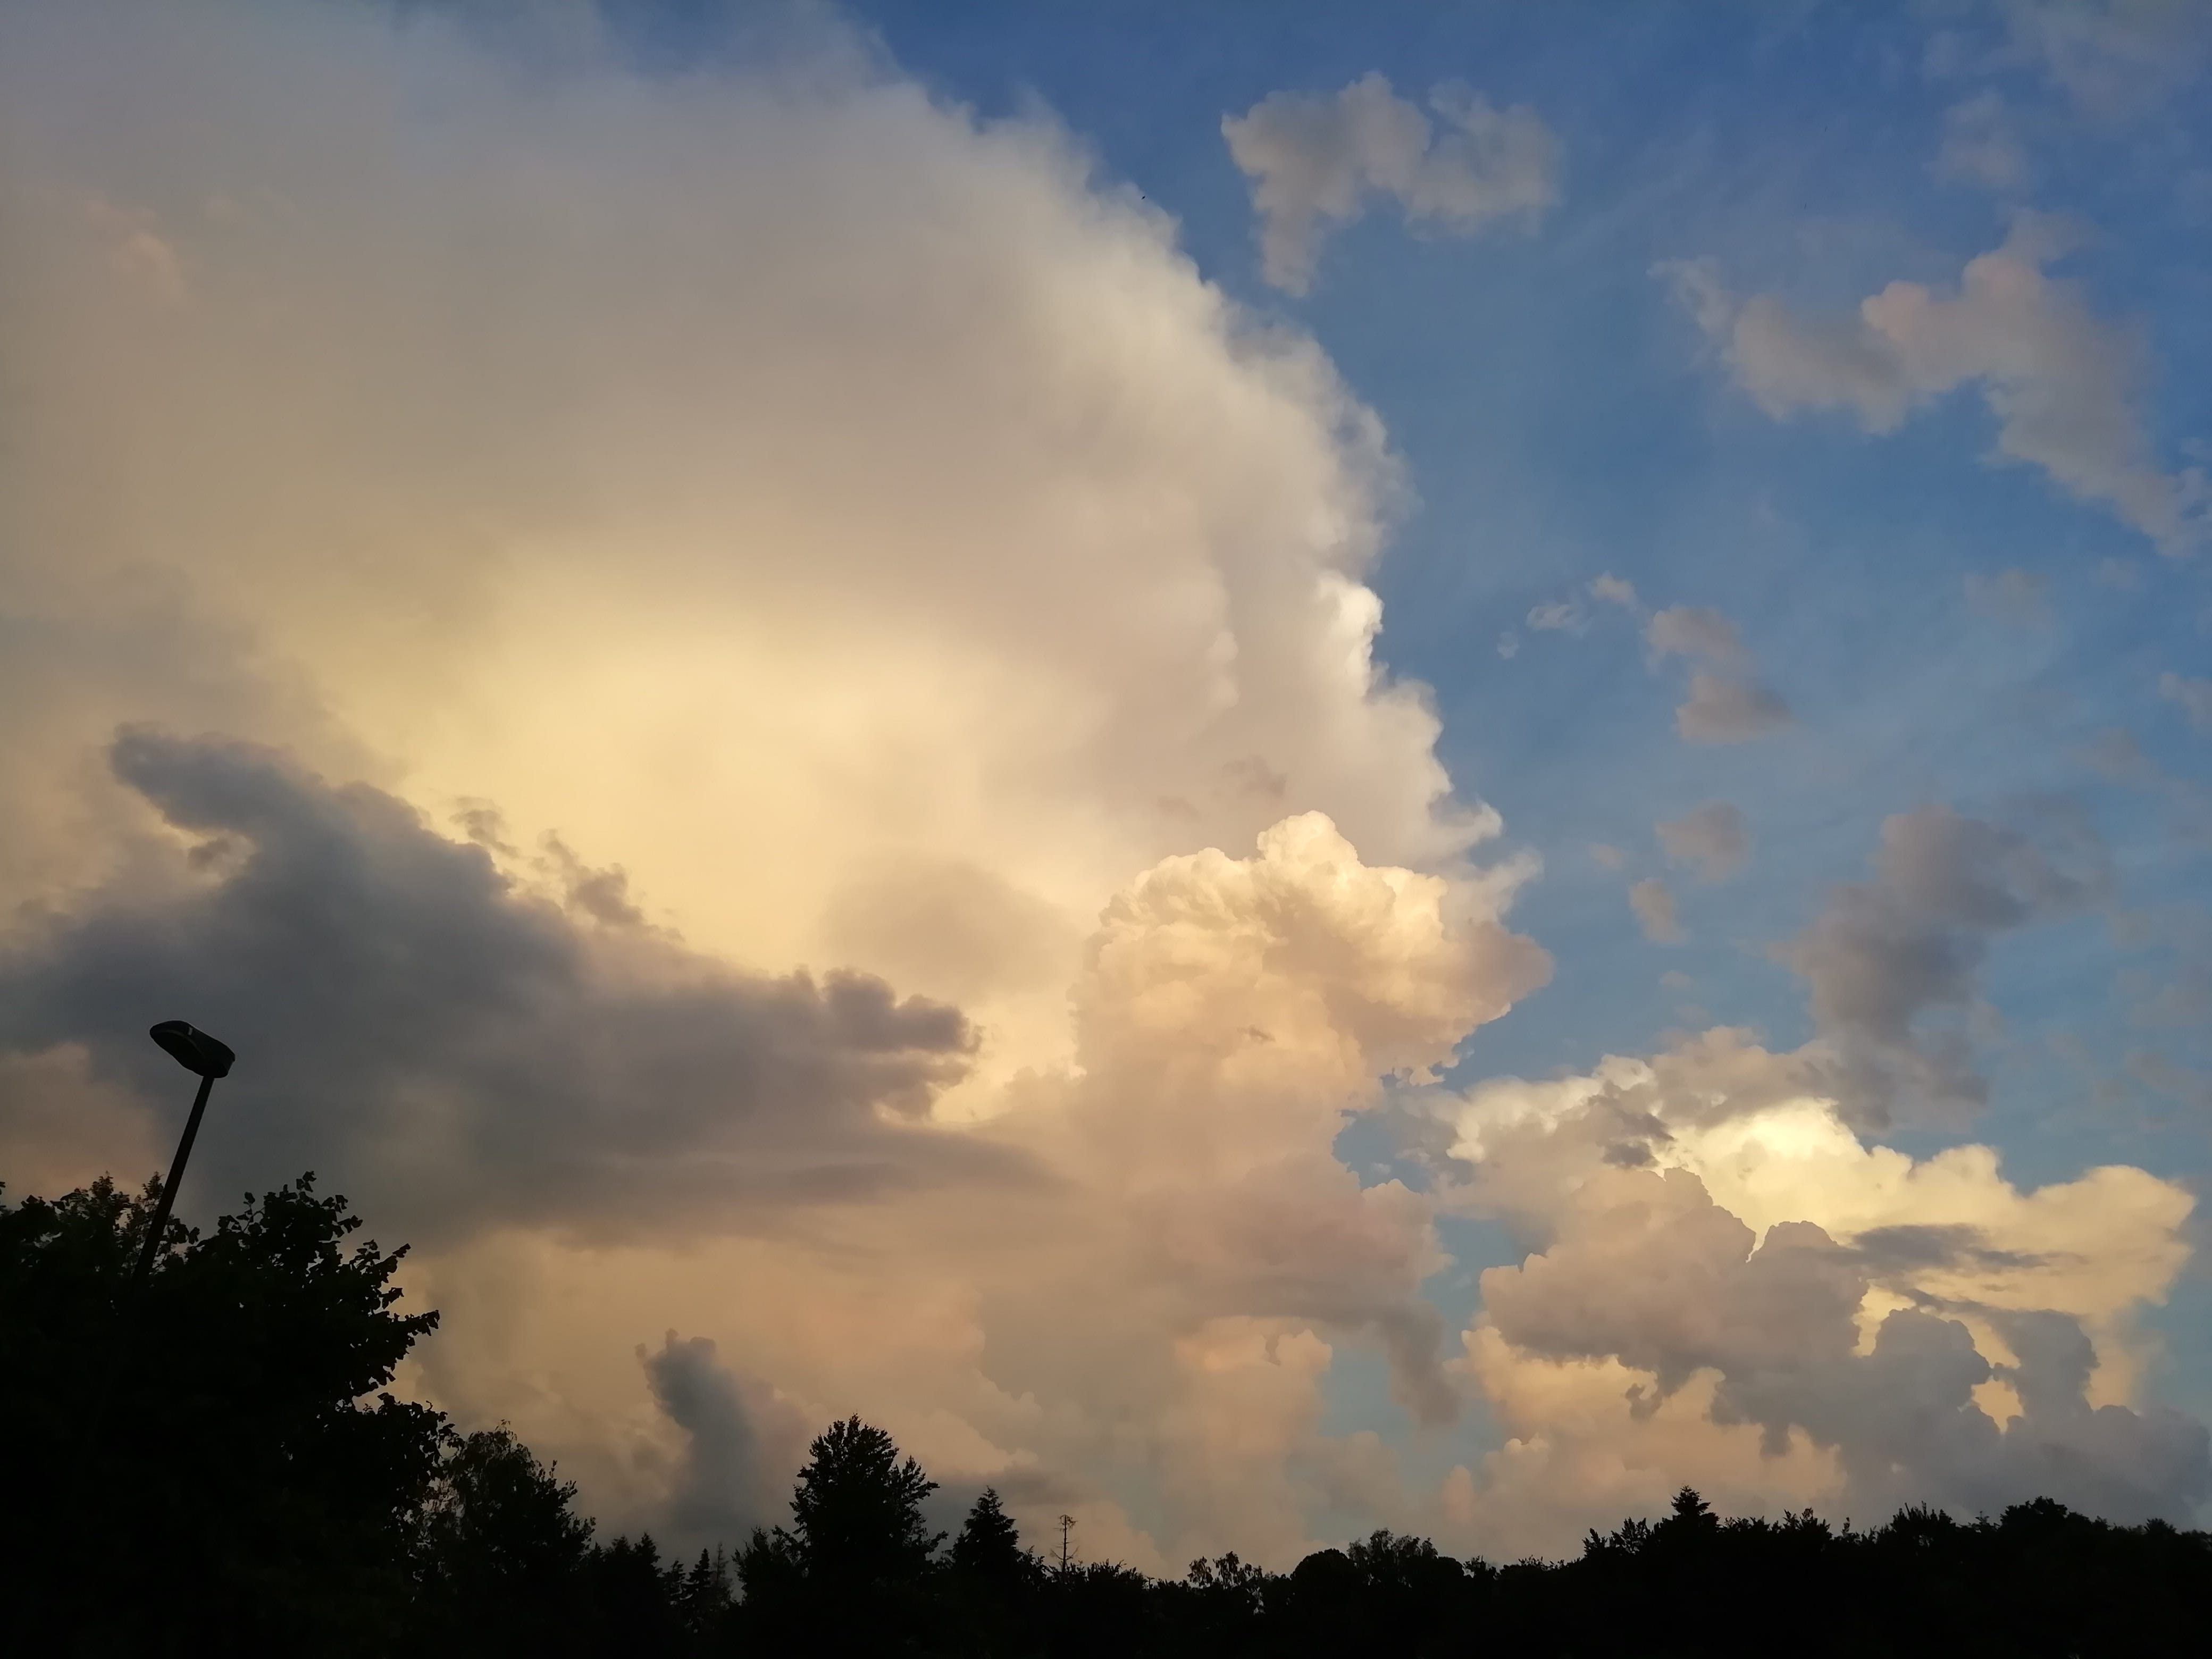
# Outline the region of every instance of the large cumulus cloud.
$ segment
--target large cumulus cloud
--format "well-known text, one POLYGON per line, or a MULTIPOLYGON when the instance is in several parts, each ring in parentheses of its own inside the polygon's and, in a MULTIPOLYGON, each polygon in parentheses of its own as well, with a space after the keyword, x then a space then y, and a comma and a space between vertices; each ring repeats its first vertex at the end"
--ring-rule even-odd
POLYGON ((1881 1514, 1907 1501, 1933 1501, 1964 1512, 1989 1512, 2040 1494, 2123 1520, 2184 1519, 2212 1487, 2204 1426, 2167 1409, 2089 1404, 2087 1392, 2097 1356, 2078 1316, 2055 1310, 1991 1310, 1969 1302, 2009 1352, 1992 1364, 1948 1301, 1914 1283, 1910 1268, 1953 1265, 1960 1255, 2002 1268, 2033 1264, 2035 1258, 1987 1251, 1972 1227, 1873 1229, 1850 1249, 1808 1220, 1777 1223, 1761 1237, 1711 1199, 1695 1174, 1680 1168, 1663 1172, 1602 1170, 1579 1188, 1553 1247, 1518 1266, 1485 1273, 1484 1308, 1498 1334, 1522 1353, 1550 1360, 1613 1358, 1653 1381, 1628 1390, 1629 1414, 1649 1411, 1703 1371, 1715 1375, 1711 1421, 1755 1426, 1770 1454, 1787 1452, 1794 1432, 1838 1454, 1846 1500, 1862 1513, 1881 1514), (1909 1290, 1912 1304, 1863 1322, 1862 1310, 1883 1273, 1909 1290), (2002 1425, 1975 1395, 1993 1380, 2009 1386, 2002 1425))
MULTIPOLYGON (((1440 1071, 1545 971, 1501 919, 1525 865, 1473 862, 1496 816, 1451 791, 1426 695, 1377 667, 1372 568, 1404 490, 1383 433, 1310 339, 1243 314, 1179 251, 1175 227, 1042 116, 994 123, 942 101, 818 16, 680 78, 656 78, 583 29, 499 41, 434 8, 0 4, 0 688, 13 720, 0 764, 9 1172, 144 1164, 165 1151, 180 1080, 142 1035, 163 1014, 203 1020, 245 1054, 197 1156, 207 1190, 266 1183, 313 1162, 385 1231, 421 1237, 411 1291, 451 1316, 410 1381, 473 1420, 507 1417, 578 1479, 607 1523, 711 1532, 760 1512, 799 1425, 861 1410, 952 1483, 994 1480, 1029 1519, 1075 1513, 1086 1552, 1157 1567, 1229 1548, 1283 1560, 1328 1510, 1425 1525, 1425 1495, 1374 1436, 1331 1431, 1325 1387, 1347 1347, 1380 1349, 1406 1408, 1437 1425, 1474 1389, 1515 1438, 1440 1499, 1495 1547, 1521 1549, 1723 1462, 1749 1501, 1836 1491, 1838 1458, 1868 1442, 1833 1401, 1776 1401, 1797 1349, 1735 1346, 1736 1309, 1806 1281, 1835 1301, 1865 1278, 1849 1377, 1901 1310, 1944 1444, 1998 1395, 2103 1470, 2176 1442, 2137 1411, 2128 1316, 2178 1270, 2178 1194, 2124 1171, 2021 1194, 1968 1156, 1891 1165, 1826 1109, 1849 1042, 1907 1071, 2013 915, 1936 914, 1956 969, 1903 1009, 1852 1000, 1853 963, 1920 940, 1887 873, 1800 941, 1826 1046, 1778 1056, 1725 1034, 1586 1079, 1475 1092, 1447 1194, 1357 1175, 1337 1154, 1345 1123, 1440 1071), (1459 1361, 1423 1288, 1443 1262, 1437 1206, 1491 1206, 1566 1276, 1629 1234, 1576 1199, 1683 1188, 1681 1169, 1711 1197, 1659 1236, 1729 1297, 1707 1334, 1665 1324, 1478 1325, 1459 1361)), ((1482 216, 1454 182, 1511 123, 1466 104, 1415 197, 1446 228, 1482 216)), ((2033 919, 2053 910, 2006 843, 1966 836, 2033 919)), ((1717 635, 1691 653, 1716 687, 1757 684, 1717 635)), ((1706 733, 1739 735, 1778 716, 1746 703, 1706 733)))
POLYGON ((2138 1170, 2112 1166, 2028 1192, 2006 1180, 1990 1148, 1962 1145, 1925 1159, 1862 1141, 1803 1057, 1767 1054, 1734 1033, 1714 1033, 1650 1061, 1615 1060, 1583 1079, 1484 1085, 1453 1109, 1468 1178, 1451 1201, 1506 1222, 1530 1247, 1523 1261, 1482 1274, 1483 1314, 1467 1334, 1467 1370, 1508 1427, 1507 1446, 1460 1477, 1456 1515, 1473 1536, 1492 1536, 1518 1505, 1524 1524, 1558 1529, 1660 1497, 1664 1481, 1691 1479, 1747 1506, 1794 1501, 1862 1517, 1918 1501, 1974 1513, 2044 1493, 2108 1516, 2185 1519, 2212 1489, 2204 1425, 2138 1397, 2148 1348, 2135 1316, 2166 1296, 2187 1259, 2191 1194, 2138 1170))
MULTIPOLYGON (((100 0, 79 8, 0 7, 0 352, 11 403, 0 462, 0 626, 12 741, 0 760, 0 900, 48 912, 9 945, 18 1053, 3 1069, 47 1170, 158 1156, 173 1089, 142 1027, 171 1011, 205 1022, 247 1054, 198 1156, 210 1189, 270 1181, 312 1159, 383 1229, 422 1237, 417 1290, 453 1316, 416 1381, 472 1417, 507 1416, 574 1473, 612 1525, 700 1510, 684 1430, 654 1404, 634 1356, 677 1328, 812 1415, 876 1413, 939 1468, 1077 1508, 1100 1551, 1301 1543, 1291 1466, 1313 1446, 1331 1344, 1379 1342, 1424 1414, 1451 1409, 1421 1279, 1439 1258, 1419 1194, 1359 1183, 1330 1147, 1382 1069, 1433 1066, 1536 971, 1494 925, 1511 883, 1469 862, 1496 815, 1451 792, 1425 693, 1380 671, 1370 571, 1404 489, 1382 430, 1310 339, 1242 313, 1179 251, 1175 226, 1042 114, 992 122, 931 95, 833 19, 800 11, 676 78, 628 61, 580 9, 482 11, 225 1, 182 12, 100 0), (1108 1495, 1135 1423, 1181 1483, 1172 1498, 1108 1495), (56 1141, 65 1096, 116 1133, 56 1141), (113 732, 149 720, 226 740, 182 744, 113 732)), ((654 1371, 670 1409, 716 1421, 679 1359, 654 1371)))

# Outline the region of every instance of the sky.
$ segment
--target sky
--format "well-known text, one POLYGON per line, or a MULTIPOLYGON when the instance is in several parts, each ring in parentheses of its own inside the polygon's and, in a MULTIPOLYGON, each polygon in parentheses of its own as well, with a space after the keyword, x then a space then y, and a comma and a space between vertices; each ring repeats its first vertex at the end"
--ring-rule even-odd
POLYGON ((403 1380, 468 1426, 511 1421, 602 1522, 695 1548, 777 1519, 811 1433, 857 1412, 921 1459, 949 1515, 991 1484, 1035 1540, 1070 1514, 1077 1553, 1161 1572, 1228 1549, 1273 1566, 1382 1526, 1497 1559, 1559 1552, 1692 1484, 1723 1511, 1878 1519, 1907 1501, 1973 1515, 2041 1494, 2124 1521, 2206 1519, 2212 1317, 2196 1194, 2212 1162, 2212 8, 2194 0, 1190 7, 1140 1, 0 3, 0 1176, 11 1197, 162 1168, 187 1099, 144 1027, 185 1017, 236 1048, 179 1200, 192 1221, 310 1168, 408 1258, 408 1301, 445 1316, 403 1380))

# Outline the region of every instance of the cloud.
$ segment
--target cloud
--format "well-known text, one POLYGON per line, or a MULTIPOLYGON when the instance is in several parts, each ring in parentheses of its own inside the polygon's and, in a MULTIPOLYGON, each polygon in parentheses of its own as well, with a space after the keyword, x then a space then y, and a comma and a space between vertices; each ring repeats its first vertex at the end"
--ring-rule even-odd
POLYGON ((734 970, 660 936, 531 891, 501 872, 484 849, 439 836, 405 804, 368 787, 333 788, 264 748, 138 731, 116 740, 112 764, 173 833, 148 849, 141 881, 57 908, 0 950, 0 1045, 27 1055, 79 1046, 94 1056, 94 1075, 160 1101, 176 1093, 170 1071, 142 1035, 150 1015, 181 1014, 221 1035, 245 1057, 217 1102, 225 1132, 204 1137, 190 1178, 199 1193, 266 1185, 306 1167, 332 1172, 366 1207, 428 1243, 485 1226, 525 1220, 618 1234, 769 1218, 787 1207, 935 1181, 1019 1180, 1018 1159, 925 1126, 931 1097, 967 1070, 975 1036, 957 1008, 899 995, 868 975, 757 976, 734 970))
POLYGON ((1551 1248, 1518 1265, 1484 1273, 1484 1308, 1492 1328, 1518 1353, 1549 1362, 1614 1360, 1651 1381, 1630 1401, 1630 1414, 1652 1411, 1701 1373, 1716 1378, 1706 1414, 1716 1425, 1755 1428, 1768 1455, 1784 1455, 1796 1438, 1834 1452, 1849 1500, 1875 1514, 1913 1500, 1984 1513, 2041 1495, 2123 1521, 2185 1520, 2212 1486, 2205 1428, 2169 1410, 2088 1403, 2095 1352, 2079 1317, 2057 1310, 1981 1310, 2003 1360, 1993 1364, 1966 1324, 1943 1308, 1896 1307, 1881 1316, 1866 1340, 1861 1317, 1875 1283, 1863 1259, 1810 1221, 1778 1222, 1760 1237, 1712 1200, 1695 1174, 1680 1167, 1662 1171, 1601 1170, 1578 1189, 1551 1248), (1975 1397, 1994 1381, 2008 1389, 2016 1409, 2001 1425, 1975 1397))
POLYGON ((1482 1313, 1466 1336, 1466 1371, 1499 1417, 1506 1441, 1448 1488, 1467 1542, 1498 1536, 1518 1511, 1560 1543, 1624 1506, 1663 1502, 1668 1483, 1689 1480, 1731 1506, 1814 1505, 1834 1519, 1924 1501, 1972 1513, 2043 1494, 2111 1516, 2187 1518, 2212 1486, 2203 1425, 2135 1400, 2148 1352, 2132 1323, 2137 1309, 2163 1298, 2188 1258, 2189 1192, 2138 1170, 2106 1169, 2029 1192, 2006 1182, 1990 1148, 1959 1146, 1924 1160, 1858 1139, 1802 1057, 1771 1055, 1723 1031, 1647 1060, 1608 1060, 1590 1076, 1539 1084, 1503 1079, 1437 1103, 1459 1133, 1454 1152, 1470 1173, 1447 1201, 1504 1222, 1532 1244, 1525 1261, 1484 1273, 1482 1313))
MULTIPOLYGON (((1504 918, 1529 861, 1477 862, 1497 816, 1452 791, 1426 691, 1379 668, 1374 568, 1404 493, 1385 434, 1310 339, 1249 316, 1201 277, 1158 214, 1043 116, 989 121, 935 98, 850 33, 818 19, 683 78, 636 74, 584 33, 520 57, 441 13, 340 6, 104 8, 0 11, 0 339, 17 417, 0 453, 0 693, 15 718, 0 764, 0 1095, 10 1175, 165 1152, 182 1079, 143 1040, 150 1018, 186 1012, 238 1043, 185 1198, 320 1168, 387 1237, 416 1236, 409 1295, 451 1316, 409 1382, 474 1422, 509 1417, 612 1528, 738 1526, 798 1431, 853 1410, 883 1422, 947 1482, 993 1480, 1044 1516, 1075 1513, 1093 1551, 1154 1567, 1227 1548, 1287 1562, 1346 1498, 1419 1517, 1428 1497, 1325 1409, 1338 1355, 1379 1352, 1409 1413, 1435 1425, 1480 1389, 1504 1422, 1554 1424, 1561 1364, 1458 1363, 1423 1285, 1445 1264, 1437 1211, 1471 1197, 1357 1173, 1336 1155, 1346 1122, 1424 1093, 1548 967, 1504 918)), ((2021 1215, 1955 1212, 1935 1190, 1992 1191, 1957 1160, 1905 1180, 1875 1152, 1856 1192, 1922 1194, 1856 1224, 1796 1205, 1885 1285, 1950 1239, 1945 1271, 2039 1274, 2018 1300, 2080 1320, 2098 1355, 2087 1399, 2124 1400, 2124 1311, 2171 1271, 2169 1189, 2125 1173, 2019 1196, 2021 1215)), ((1615 1080, 1571 1131, 1507 1127, 1468 1187, 1535 1227, 1589 1170, 1650 1170, 1821 1073, 1821 1060, 1712 1035, 1615 1080)), ((1637 1467, 1662 1482, 1724 1443, 1763 1502, 1799 1478, 1694 1411, 1702 1376, 1646 1420, 1678 1438, 1637 1467)), ((1498 179, 1453 147, 1522 130, 1445 112, 1417 158, 1419 227, 1457 229, 1451 178, 1498 179)), ((1788 1171, 1717 1139, 1698 1178, 1747 1227, 1788 1171)), ((1574 1463, 1536 1449, 1526 1512, 1493 1524, 1522 1543, 1590 1497, 1574 1463)), ((1590 1421, 1627 1416, 1615 1360, 1590 1421)))
POLYGON ((1395 1182, 1363 1188, 1330 1150, 1346 1113, 1378 1105, 1385 1074, 1422 1084, 1455 1057, 1461 1040, 1548 976, 1548 957, 1435 878, 1364 866, 1326 817, 1310 814, 1270 829, 1248 860, 1211 852, 1164 861, 1109 905, 1073 994, 1082 1082, 1069 1097, 1054 1166, 1079 1169, 1139 1225, 1130 1246, 1166 1292, 1214 1316, 1321 1319, 1339 1328, 1367 1327, 1384 1341, 1407 1404, 1431 1419, 1455 1409, 1435 1368, 1436 1314, 1416 1292, 1433 1252, 1424 1203, 1395 1182))
POLYGON ((85 1185, 106 1171, 149 1172, 162 1167, 170 1152, 139 1097, 129 1086, 95 1073, 90 1052, 82 1044, 64 1043, 27 1053, 0 1052, 0 1176, 14 1194, 52 1194, 85 1185))
POLYGON ((1703 805, 1679 819, 1661 822, 1653 826, 1662 849, 1670 864, 1696 866, 1700 879, 1711 883, 1723 881, 1739 872, 1748 858, 1751 840, 1743 812, 1731 803, 1714 800, 1703 805))
POLYGON ((2025 150, 2011 125, 2002 96, 1994 90, 1986 90, 1954 106, 1946 112, 1943 139, 1933 168, 1937 177, 1948 181, 1972 185, 2008 195, 2018 194, 2027 183, 2028 166, 2025 150))
POLYGON ((1604 603, 1615 605, 1632 611, 1640 610, 1641 604, 1633 584, 1626 580, 1606 573, 1590 581, 1589 591, 1592 597, 1604 603))
POLYGON ((1687 697, 1676 711, 1676 731, 1687 742, 1726 745, 1752 740, 1789 726, 1793 718, 1784 698, 1754 678, 1756 670, 1733 622, 1717 611, 1705 607, 1672 606, 1652 614, 1645 626, 1646 642, 1656 662, 1679 654, 1706 665, 1692 669, 1687 697))
POLYGON ((2086 113, 2109 120, 2138 116, 2154 108, 2201 73, 2212 44, 2202 7, 2189 0, 2004 0, 2003 9, 2014 53, 2038 63, 2086 113))
POLYGON ((2212 680, 2190 678, 2169 671, 2160 674, 2158 685, 2160 696, 2182 709, 2192 725, 2200 731, 2212 731, 2212 680))
POLYGON ((1656 878, 1645 878, 1632 884, 1628 891, 1630 905, 1646 939, 1656 943, 1677 943, 1683 938, 1674 895, 1662 880, 1656 878))
POLYGON ((2049 623, 2048 582, 2043 576, 2016 568, 2008 568, 1993 575, 1969 572, 1965 580, 1966 597, 1972 606, 1990 617, 2021 626, 2037 626, 2049 623))
POLYGON ((941 1462, 945 1474, 1000 1484, 1001 1471, 1060 1472, 1085 1494, 1061 1509, 1106 1503, 1103 1474, 1134 1452, 1164 1474, 1149 1538, 1117 1511, 1094 1511, 1095 1536, 1128 1535, 1138 1556, 1170 1560, 1234 1545, 1291 1559, 1308 1544, 1304 1517, 1325 1500, 1313 1483, 1358 1452, 1322 1429, 1323 1384, 1337 1344, 1371 1345, 1388 1359, 1397 1398, 1419 1421, 1448 1422, 1460 1401, 1443 1366, 1443 1321, 1420 1286, 1445 1263, 1425 1195, 1394 1179, 1364 1184, 1334 1152, 1348 1116, 1382 1108, 1386 1075, 1417 1088, 1459 1055, 1467 1036, 1543 978, 1548 960, 1498 921, 1500 896, 1403 869, 1366 866, 1328 819, 1309 813, 1273 826, 1245 858, 1212 850, 1162 860, 1107 904, 1070 994, 1076 1039, 1070 1067, 1012 1085, 1012 1107, 981 1130, 1055 1174, 1054 1188, 1013 1192, 983 1211, 946 1193, 869 1228, 877 1247, 856 1274, 888 1303, 938 1300, 950 1316, 949 1332, 906 1349, 896 1393, 932 1434, 946 1435, 946 1417, 975 1425, 941 1462))
POLYGON ((669 1495, 666 1516, 680 1553, 744 1540, 755 1527, 777 1524, 786 1517, 790 1484, 813 1430, 790 1405, 756 1382, 742 1381, 720 1363, 714 1342, 703 1337, 683 1339, 671 1330, 658 1350, 637 1349, 656 1406, 686 1437, 685 1455, 669 1495))
POLYGON ((2106 507, 2170 555, 2183 555, 2205 538, 2207 489, 2200 470, 2161 471, 2137 404, 2142 353, 2135 333, 2097 319, 2074 283, 2049 276, 2045 268, 2070 248, 2071 235, 2057 220, 2021 211, 2002 245, 1967 262, 1956 292, 1943 294, 1918 283, 1895 281, 1846 315, 1801 316, 1771 294, 1736 300, 1709 261, 1658 267, 1721 353, 1735 380, 1770 416, 1784 420, 1803 410, 1850 409, 1869 434, 1893 433, 1911 415, 1964 385, 1977 385, 1997 425, 1996 458, 2037 465, 2071 496, 2106 507))
MULTIPOLYGON (((1429 693, 1380 667, 1372 572, 1406 493, 1384 432, 1310 338, 1233 304, 1177 246, 1176 228, 1044 114, 992 121, 939 99, 829 17, 749 35, 684 77, 641 72, 589 32, 546 41, 438 9, 211 3, 193 12, 91 2, 49 16, 0 6, 0 341, 15 413, 0 461, 0 902, 9 1173, 141 1159, 167 1146, 179 1081, 143 1030, 179 1012, 237 1044, 184 1201, 319 1168, 384 1236, 415 1238, 410 1294, 452 1315, 411 1382, 471 1421, 510 1419, 613 1527, 665 1527, 691 1453, 634 1356, 702 1338, 815 1424, 854 1410, 884 1422, 945 1479, 993 1479, 1078 1515, 1097 1547, 1149 1562, 1257 1547, 1294 1558, 1324 1500, 1305 1470, 1357 1464, 1321 1409, 1333 1347, 1382 1352, 1411 1410, 1439 1421, 1457 1406, 1423 1279, 1443 1261, 1425 1194, 1358 1177, 1334 1153, 1347 1115, 1376 1109, 1383 1072, 1433 1070, 1546 970, 1500 919, 1529 861, 1477 862, 1497 815, 1452 791, 1429 693)), ((1417 165, 1416 223, 1463 229, 1505 191, 1533 126, 1446 98, 1417 165)), ((712 1439, 712 1390, 683 1407, 712 1439)))
MULTIPOLYGON (((116 744, 115 765, 159 810, 167 830, 135 882, 57 912, 0 957, 0 1048, 66 1058, 78 1043, 142 1101, 171 1080, 130 1011, 185 1006, 240 1050, 192 1181, 256 1186, 303 1164, 340 1170, 363 1206, 428 1246, 424 1291, 473 1328, 425 1359, 425 1386, 466 1415, 545 1416, 518 1376, 520 1352, 622 1332, 733 1241, 777 1255, 755 1273, 768 1328, 799 1322, 799 1389, 722 1370, 705 1336, 641 1351, 653 1398, 684 1443, 665 1468, 628 1468, 557 1415, 549 1440, 614 1516, 708 1543, 769 1512, 808 1421, 860 1406, 918 1426, 936 1465, 963 1477, 1084 1470, 1142 1431, 1176 1474, 1174 1540, 1217 1550, 1245 1535, 1282 1553, 1304 1543, 1291 1462, 1339 1455, 1318 1429, 1330 1339, 1370 1342, 1387 1355, 1407 1408, 1431 1422, 1457 1411, 1425 1279, 1443 1264, 1425 1199, 1395 1181, 1364 1186, 1333 1152, 1346 1115, 1378 1106, 1387 1075, 1422 1084, 1548 970, 1544 955, 1497 920, 1509 890, 1365 864, 1322 814, 1284 820, 1243 860, 1212 851, 1163 860, 1107 905, 1074 987, 1072 1068, 1020 1080, 995 1118, 960 1127, 927 1120, 929 1097, 970 1062, 974 1034, 958 1012, 851 974, 768 979, 732 969, 620 913, 612 922, 570 900, 557 863, 535 889, 480 845, 438 836, 404 803, 362 785, 332 788, 266 749, 131 732, 116 744), (926 1310, 914 1332, 872 1333, 842 1270, 926 1310), (867 1382, 878 1343, 920 1340, 942 1369, 867 1382), (1048 1401, 1049 1422, 1003 1401, 1048 1401)), ((682 1312, 729 1321, 730 1282, 715 1274, 682 1312)))
POLYGON ((1987 1088, 1970 1066, 1965 1031, 1923 1026, 1923 1017, 1946 1009, 1969 1013, 1978 1003, 1979 969, 1993 937, 2080 907, 2105 892, 2111 880, 2103 848, 2087 826, 2060 815, 2044 821, 2045 847, 2020 833, 1936 805, 1883 820, 1874 881, 1836 888, 1820 914, 1778 954, 1806 979, 1816 1029, 1838 1056, 1840 1095, 1865 1121, 1884 1123, 1901 1102, 1938 1114, 1980 1104, 1987 1088))
POLYGON ((1716 665, 1735 666, 1748 660, 1735 623, 1719 611, 1705 607, 1671 606, 1653 614, 1646 626, 1646 641, 1656 656, 1684 655, 1716 665))
POLYGON ((1729 678, 1699 670, 1692 672, 1689 696, 1677 710, 1676 730, 1685 740, 1699 744, 1728 744, 1750 741, 1781 730, 1793 723, 1790 711, 1778 694, 1762 685, 1729 678))
POLYGON ((1287 291, 1303 295, 1311 284, 1322 242, 1332 231, 1358 220, 1370 195, 1395 198, 1414 228, 1460 237, 1472 236, 1496 221, 1517 215, 1532 226, 1559 197, 1558 142, 1540 120, 1523 106, 1500 111, 1466 88, 1449 82, 1432 92, 1428 106, 1443 126, 1439 134, 1418 105, 1395 95, 1382 74, 1370 73, 1334 94, 1272 93, 1242 117, 1224 118, 1222 131, 1237 167, 1252 180, 1267 281, 1287 291))

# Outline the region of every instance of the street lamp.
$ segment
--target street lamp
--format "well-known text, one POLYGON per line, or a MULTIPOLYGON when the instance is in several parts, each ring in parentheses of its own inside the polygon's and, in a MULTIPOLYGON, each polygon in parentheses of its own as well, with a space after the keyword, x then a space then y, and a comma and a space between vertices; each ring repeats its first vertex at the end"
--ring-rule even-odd
POLYGON ((133 1282, 143 1283, 148 1276, 173 1207, 175 1194, 199 1127, 214 1080, 228 1074, 236 1056, 228 1046, 182 1020, 166 1020, 149 1028, 150 1037, 181 1065, 201 1078, 196 1098, 146 1237, 133 1282))

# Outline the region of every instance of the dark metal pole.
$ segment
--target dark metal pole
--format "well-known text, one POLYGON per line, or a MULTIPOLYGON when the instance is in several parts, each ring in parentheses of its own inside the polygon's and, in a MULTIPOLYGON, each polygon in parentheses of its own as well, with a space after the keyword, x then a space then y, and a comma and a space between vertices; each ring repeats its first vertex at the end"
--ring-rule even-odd
POLYGON ((170 1216, 178 1188, 193 1145, 215 1079, 213 1074, 202 1074, 192 1108, 143 1244, 133 1282, 141 1285, 147 1279, 170 1216))

